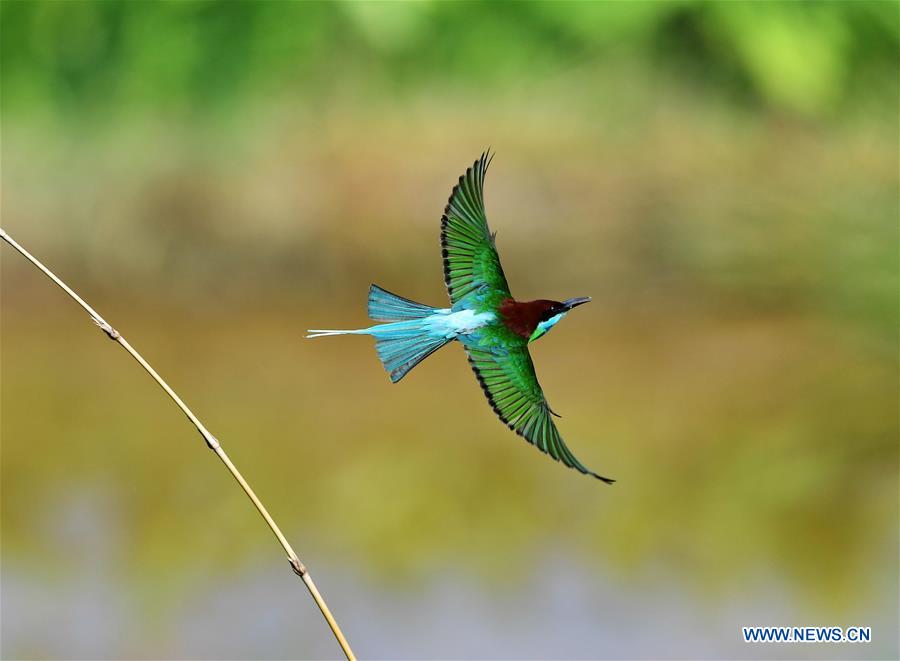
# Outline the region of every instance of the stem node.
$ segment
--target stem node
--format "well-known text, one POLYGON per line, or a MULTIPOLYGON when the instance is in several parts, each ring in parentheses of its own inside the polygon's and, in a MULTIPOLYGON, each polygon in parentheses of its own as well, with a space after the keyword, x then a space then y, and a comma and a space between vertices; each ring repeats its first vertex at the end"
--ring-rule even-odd
POLYGON ((295 574, 302 578, 303 576, 307 574, 307 570, 304 564, 296 556, 288 558, 290 564, 295 574))
POLYGON ((201 433, 208 447, 216 453, 221 447, 217 439, 212 435, 208 433, 204 434, 201 433))
POLYGON ((120 337, 120 333, 101 317, 92 315, 91 317, 93 322, 113 341, 117 341, 120 337))

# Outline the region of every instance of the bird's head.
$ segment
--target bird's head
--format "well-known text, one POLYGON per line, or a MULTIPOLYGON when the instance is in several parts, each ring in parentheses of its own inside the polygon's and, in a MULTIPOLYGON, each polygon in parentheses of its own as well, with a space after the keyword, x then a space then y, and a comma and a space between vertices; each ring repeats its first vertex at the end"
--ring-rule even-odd
POLYGON ((529 339, 529 343, 543 336, 569 312, 573 308, 591 301, 591 297, 578 297, 569 299, 565 301, 546 301, 547 305, 541 314, 535 329, 529 339))

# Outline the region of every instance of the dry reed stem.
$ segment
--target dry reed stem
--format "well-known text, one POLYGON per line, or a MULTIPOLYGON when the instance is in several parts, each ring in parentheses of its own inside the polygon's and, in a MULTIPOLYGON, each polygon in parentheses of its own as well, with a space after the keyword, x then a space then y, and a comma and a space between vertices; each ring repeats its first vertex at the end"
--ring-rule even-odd
POLYGON ((199 432, 210 449, 214 451, 252 502, 278 540, 288 557, 289 562, 293 570, 303 581, 322 613, 348 660, 356 660, 352 650, 326 603, 314 583, 309 573, 265 507, 222 448, 218 441, 172 389, 135 349, 127 342, 123 336, 67 285, 32 255, 8 235, 6 231, 0 228, 0 237, 15 249, 63 290, 87 312, 93 321, 107 336, 125 349, 157 383, 183 412, 199 432))

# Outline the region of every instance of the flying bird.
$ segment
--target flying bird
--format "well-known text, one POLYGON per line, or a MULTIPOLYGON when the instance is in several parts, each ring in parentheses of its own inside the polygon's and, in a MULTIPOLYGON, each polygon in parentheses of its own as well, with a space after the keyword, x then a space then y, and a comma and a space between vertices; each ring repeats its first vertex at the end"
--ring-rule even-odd
POLYGON ((357 330, 309 330, 307 337, 342 335, 369 335, 375 337, 377 353, 392 382, 397 383, 416 365, 443 346, 455 340, 461 342, 467 352, 469 362, 494 412, 512 430, 543 452, 566 466, 610 484, 615 482, 590 470, 576 458, 563 441, 551 416, 556 414, 549 406, 537 379, 528 344, 542 337, 574 308, 590 301, 590 297, 573 298, 563 301, 547 300, 517 301, 511 295, 486 218, 483 197, 484 178, 492 157, 487 151, 459 179, 450 196, 441 220, 441 242, 445 282, 451 302, 451 308, 437 308, 415 302, 371 284, 368 298, 369 318, 383 323, 357 330))

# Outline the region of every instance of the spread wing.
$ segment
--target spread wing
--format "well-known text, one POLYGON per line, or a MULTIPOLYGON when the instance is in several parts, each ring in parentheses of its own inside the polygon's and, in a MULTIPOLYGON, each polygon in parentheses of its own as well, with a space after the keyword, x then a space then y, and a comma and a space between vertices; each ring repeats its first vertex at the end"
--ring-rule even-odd
POLYGON ((581 464, 564 443, 551 417, 551 412, 537 379, 527 345, 489 351, 466 346, 470 363, 494 411, 507 426, 543 452, 567 466, 611 484, 614 480, 598 475, 581 464))
POLYGON ((441 239, 445 281, 452 304, 455 304, 476 290, 486 287, 491 294, 504 298, 511 296, 495 246, 494 236, 489 231, 484 208, 483 189, 485 174, 492 157, 486 152, 461 177, 452 192, 442 218, 441 239))

